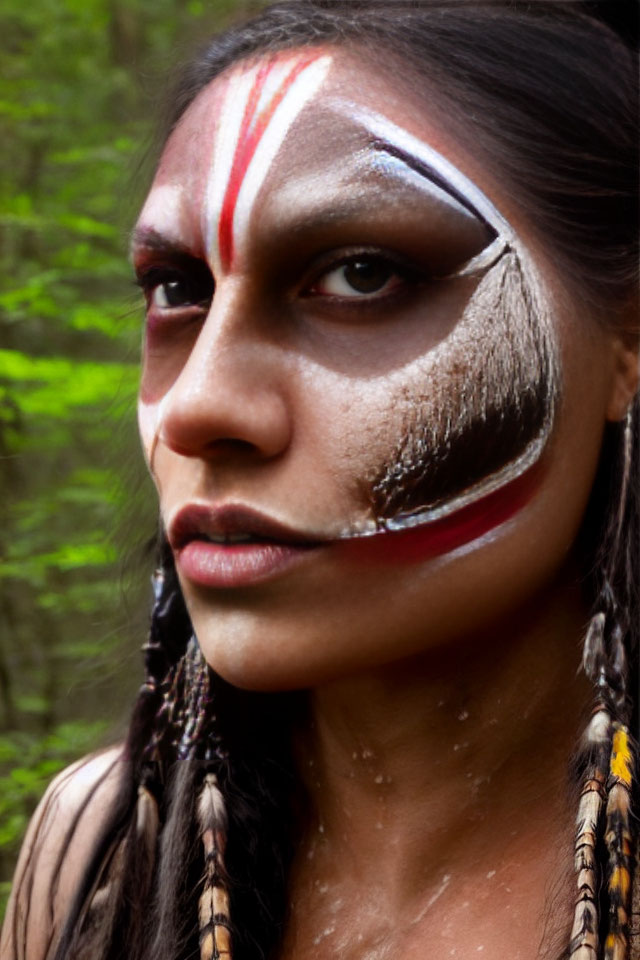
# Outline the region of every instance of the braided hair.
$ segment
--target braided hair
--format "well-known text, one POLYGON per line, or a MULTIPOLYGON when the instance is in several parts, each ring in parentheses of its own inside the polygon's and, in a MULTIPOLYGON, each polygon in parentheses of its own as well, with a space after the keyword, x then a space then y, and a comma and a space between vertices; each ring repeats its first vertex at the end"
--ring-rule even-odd
MULTIPOLYGON (((303 803, 292 760, 291 729, 305 707, 301 694, 266 695, 236 691, 211 671, 202 657, 184 606, 169 546, 160 534, 150 633, 145 649, 145 679, 136 702, 125 746, 119 789, 58 942, 54 960, 116 960, 125 944, 129 960, 185 960, 189 957, 250 959, 270 956, 281 938, 285 919, 287 878, 303 803)), ((543 232, 579 295, 601 322, 621 324, 636 274, 636 139, 632 131, 635 70, 629 21, 604 24, 602 4, 497 0, 492 4, 358 0, 286 0, 212 41, 182 73, 165 122, 164 139, 202 88, 227 67, 248 55, 299 45, 357 43, 363 51, 385 48, 409 73, 435 80, 455 124, 497 165, 524 208, 543 232)), ((579 545, 584 562, 584 584, 593 610, 584 641, 583 667, 594 688, 593 712, 578 753, 577 767, 581 785, 575 846, 577 906, 565 960, 624 960, 628 955, 633 842, 631 805, 635 773, 635 748, 631 731, 637 726, 638 547, 640 539, 638 490, 640 409, 636 401, 624 423, 608 426, 600 468, 579 545)))

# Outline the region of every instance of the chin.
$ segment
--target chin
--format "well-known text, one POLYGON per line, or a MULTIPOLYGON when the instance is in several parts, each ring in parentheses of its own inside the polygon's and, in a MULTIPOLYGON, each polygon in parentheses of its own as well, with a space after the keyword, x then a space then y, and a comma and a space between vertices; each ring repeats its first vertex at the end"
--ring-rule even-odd
POLYGON ((318 672, 304 655, 299 643, 294 648, 281 635, 276 639, 269 629, 246 630, 246 625, 224 623, 227 617, 214 617, 203 623, 198 624, 198 618, 193 618, 194 628, 203 654, 211 669, 231 685, 243 690, 257 692, 272 692, 296 690, 315 685, 318 681, 318 672))

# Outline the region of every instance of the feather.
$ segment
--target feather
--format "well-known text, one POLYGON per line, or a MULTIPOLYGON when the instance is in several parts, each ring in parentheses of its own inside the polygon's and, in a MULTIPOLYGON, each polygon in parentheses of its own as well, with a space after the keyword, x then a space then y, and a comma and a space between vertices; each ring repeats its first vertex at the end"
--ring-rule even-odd
POLYGON ((600 705, 594 713, 585 732, 584 745, 590 758, 580 798, 576 823, 576 836, 574 849, 577 897, 568 955, 570 960, 596 960, 598 953, 598 939, 599 916, 598 904, 599 874, 596 853, 596 849, 606 794, 607 767, 611 732, 611 720, 607 710, 600 705))
POLYGON ((596 614, 591 618, 584 641, 583 654, 583 668, 586 675, 592 682, 597 683, 599 670, 605 662, 606 656, 604 638, 605 614, 601 612, 596 614))
POLYGON ((138 842, 143 844, 149 875, 152 873, 155 861, 159 821, 158 806, 155 798, 146 785, 140 785, 138 789, 138 795, 136 807, 136 833, 138 842))
POLYGON ((224 801, 214 773, 207 773, 199 796, 197 814, 204 851, 205 866, 202 891, 199 900, 200 960, 231 960, 229 900, 224 881, 223 855, 226 831, 226 813, 224 801))
POLYGON ((627 960, 629 949, 629 924, 631 889, 632 834, 630 821, 633 756, 631 742, 627 728, 621 724, 615 724, 609 772, 609 789, 606 812, 605 843, 608 853, 608 866, 607 887, 609 903, 609 923, 604 952, 605 960, 627 960))

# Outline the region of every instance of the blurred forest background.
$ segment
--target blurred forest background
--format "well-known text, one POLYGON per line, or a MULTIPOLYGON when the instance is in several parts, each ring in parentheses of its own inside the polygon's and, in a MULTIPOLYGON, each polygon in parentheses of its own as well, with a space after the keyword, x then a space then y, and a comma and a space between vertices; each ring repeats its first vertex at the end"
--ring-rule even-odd
POLYGON ((155 529, 155 499, 136 444, 135 407, 142 308, 127 262, 127 236, 147 182, 141 167, 168 75, 204 35, 261 5, 258 0, 3 0, 0 16, 2 71, 0 82, 0 260, 0 438, 2 518, 0 540, 0 917, 18 850, 29 817, 52 775, 77 757, 123 735, 131 699, 142 678, 139 650, 145 636, 152 554, 147 545, 155 529))

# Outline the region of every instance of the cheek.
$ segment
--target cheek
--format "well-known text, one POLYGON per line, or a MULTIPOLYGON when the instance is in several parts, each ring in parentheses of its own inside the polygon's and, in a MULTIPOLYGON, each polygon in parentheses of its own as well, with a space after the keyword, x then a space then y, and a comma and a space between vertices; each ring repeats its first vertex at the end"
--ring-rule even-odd
POLYGON ((188 362, 202 325, 202 318, 198 315, 187 319, 181 318, 177 320, 148 317, 145 328, 140 396, 142 402, 151 406, 156 405, 166 396, 188 362))
POLYGON ((325 395, 343 400, 333 412, 333 422, 340 424, 336 445, 345 470, 355 470, 351 481, 361 499, 366 498, 378 523, 421 515, 430 523, 436 511, 449 512, 516 479, 540 459, 551 435, 560 392, 555 339, 544 306, 533 312, 531 294, 526 290, 517 258, 505 260, 482 281, 452 333, 424 356, 386 375, 364 381, 336 383, 325 395), (503 292, 509 280, 514 293, 510 299, 503 292))

